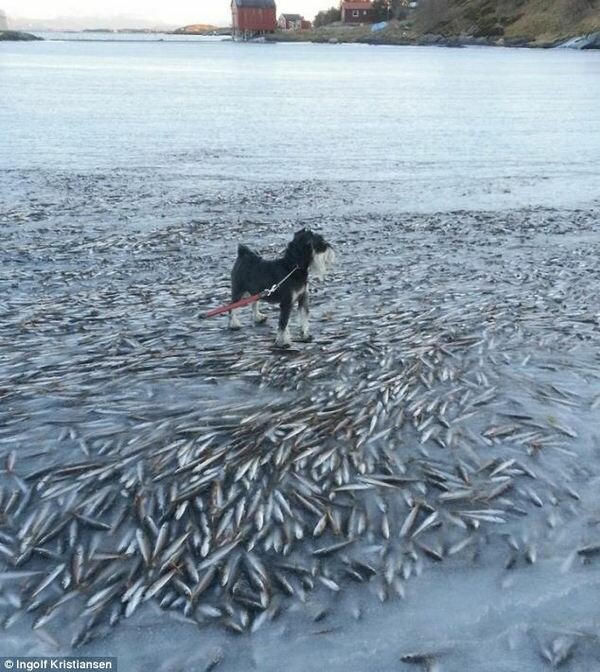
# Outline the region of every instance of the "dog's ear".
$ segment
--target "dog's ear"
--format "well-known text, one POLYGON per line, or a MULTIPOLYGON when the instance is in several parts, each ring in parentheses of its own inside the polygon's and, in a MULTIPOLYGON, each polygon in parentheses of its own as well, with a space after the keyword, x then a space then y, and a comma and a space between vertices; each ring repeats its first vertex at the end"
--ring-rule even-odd
POLYGON ((297 232, 294 237, 294 243, 298 246, 302 248, 307 251, 311 249, 313 245, 313 235, 311 231, 305 228, 301 229, 303 230, 297 232))
POLYGON ((313 237, 311 232, 306 229, 302 229, 295 234, 293 239, 289 244, 286 250, 286 256, 298 266, 304 268, 308 268, 312 260, 314 254, 313 245, 313 237))

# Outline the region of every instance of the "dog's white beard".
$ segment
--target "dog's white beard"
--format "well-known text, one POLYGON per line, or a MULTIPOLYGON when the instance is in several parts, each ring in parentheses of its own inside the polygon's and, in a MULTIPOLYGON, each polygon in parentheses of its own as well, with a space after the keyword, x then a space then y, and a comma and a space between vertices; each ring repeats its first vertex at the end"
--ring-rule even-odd
POLYGON ((335 254, 332 248, 328 247, 324 252, 314 252, 313 259, 309 267, 309 272, 321 280, 326 274, 335 261, 335 254))

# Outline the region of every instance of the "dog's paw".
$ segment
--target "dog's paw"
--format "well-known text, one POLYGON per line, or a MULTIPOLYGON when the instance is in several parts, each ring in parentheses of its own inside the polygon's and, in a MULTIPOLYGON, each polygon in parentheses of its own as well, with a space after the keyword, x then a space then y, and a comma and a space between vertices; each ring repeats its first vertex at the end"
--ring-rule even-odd
POLYGON ((233 331, 237 331, 241 330, 242 326, 243 325, 239 324, 233 323, 235 324, 229 324, 229 330, 233 331))
POLYGON ((287 329, 283 331, 278 331, 275 343, 276 346, 282 348, 287 348, 291 347, 291 340, 289 331, 287 329))
POLYGON ((268 317, 269 316, 265 315, 260 314, 262 315, 257 316, 254 321, 256 325, 265 324, 267 321, 268 317))
POLYGON ((305 343, 309 343, 313 341, 313 336, 311 335, 301 335, 299 339, 300 342, 305 343))

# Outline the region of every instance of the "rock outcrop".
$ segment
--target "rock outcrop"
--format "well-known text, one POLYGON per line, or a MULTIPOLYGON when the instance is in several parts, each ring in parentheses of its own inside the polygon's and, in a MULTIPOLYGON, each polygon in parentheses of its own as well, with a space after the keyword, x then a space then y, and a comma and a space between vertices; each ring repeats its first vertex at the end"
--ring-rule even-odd
POLYGON ((568 48, 582 50, 600 49, 600 31, 598 32, 592 33, 578 37, 572 38, 557 46, 568 48))

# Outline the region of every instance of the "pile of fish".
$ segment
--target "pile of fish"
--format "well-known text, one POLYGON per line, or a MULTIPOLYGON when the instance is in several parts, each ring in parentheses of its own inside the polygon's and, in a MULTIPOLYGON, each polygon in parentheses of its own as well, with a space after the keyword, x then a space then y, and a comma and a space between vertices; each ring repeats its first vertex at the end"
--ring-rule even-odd
MULTIPOLYGON (((193 243, 198 226, 174 226, 155 231, 69 236, 39 245, 43 232, 21 238, 1 281, 16 288, 1 299, 0 394, 0 593, 6 609, 5 628, 28 616, 36 629, 78 618, 72 645, 82 644, 151 600, 199 624, 218 621, 235 632, 252 631, 296 600, 306 602, 314 591, 340 592, 350 582, 365 584, 381 600, 404 595, 406 582, 432 562, 473 562, 493 534, 506 541, 505 566, 535 562, 541 544, 522 521, 537 516, 551 529, 578 504, 577 482, 585 476, 576 459, 577 443, 584 440, 570 418, 575 413, 592 413, 600 407, 600 361, 590 353, 598 341, 592 289, 568 287, 568 266, 564 273, 566 291, 583 292, 569 306, 539 292, 553 257, 527 277, 516 268, 499 290, 490 269, 456 269, 456 284, 447 286, 448 268, 432 268, 427 252, 413 269, 384 257, 393 237, 413 235, 419 229, 383 227, 369 241, 360 222, 337 246, 342 264, 314 292, 315 343, 288 352, 272 351, 270 328, 256 327, 232 335, 224 327, 225 318, 200 322, 200 311, 227 299, 226 275, 209 253, 199 262, 193 243), (351 273, 342 260, 358 250, 372 263, 351 273)), ((583 557, 599 550, 593 545, 579 549, 583 557)))

